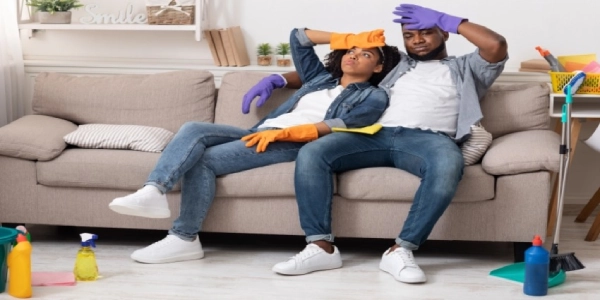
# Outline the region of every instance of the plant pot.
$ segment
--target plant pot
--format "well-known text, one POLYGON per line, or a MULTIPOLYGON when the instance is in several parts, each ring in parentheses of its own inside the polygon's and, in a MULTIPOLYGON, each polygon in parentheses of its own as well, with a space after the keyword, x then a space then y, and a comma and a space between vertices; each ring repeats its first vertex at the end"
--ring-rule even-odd
POLYGON ((277 66, 282 67, 287 67, 291 66, 291 59, 287 58, 278 58, 277 61, 277 66))
POLYGON ((70 24, 71 22, 71 11, 66 11, 68 12, 56 12, 52 13, 46 12, 38 12, 38 18, 41 24, 70 24))
POLYGON ((259 66, 270 66, 272 62, 272 57, 267 55, 258 55, 257 60, 259 66))

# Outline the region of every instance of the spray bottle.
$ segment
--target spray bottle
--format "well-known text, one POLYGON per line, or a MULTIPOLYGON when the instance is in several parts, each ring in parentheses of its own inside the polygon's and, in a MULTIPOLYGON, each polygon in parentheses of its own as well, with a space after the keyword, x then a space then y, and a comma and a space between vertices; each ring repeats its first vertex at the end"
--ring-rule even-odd
POLYGON ((23 234, 19 234, 17 238, 17 244, 8 255, 7 262, 9 272, 8 293, 12 296, 18 298, 30 298, 32 294, 31 265, 31 257, 32 247, 30 243, 23 234))
POLYGON ((550 65, 552 71, 555 72, 565 72, 565 69, 551 53, 547 50, 543 49, 539 46, 535 47, 535 48, 540 54, 550 65))
POLYGON ((95 247, 95 241, 98 237, 98 235, 87 233, 80 234, 82 240, 81 243, 81 248, 77 254, 74 270, 74 274, 77 281, 95 281, 98 277, 98 269, 96 261, 95 254, 91 248, 91 247, 95 247))

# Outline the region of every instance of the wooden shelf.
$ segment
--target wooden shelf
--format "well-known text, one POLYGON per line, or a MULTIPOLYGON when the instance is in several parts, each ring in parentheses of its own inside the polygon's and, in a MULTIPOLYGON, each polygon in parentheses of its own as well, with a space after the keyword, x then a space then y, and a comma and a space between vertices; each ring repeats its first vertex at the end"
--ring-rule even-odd
MULTIPOLYGON (((596 119, 600 118, 600 94, 575 94, 573 97, 573 102, 571 106, 571 118, 591 118, 596 119)), ((562 106, 566 100, 566 95, 557 93, 555 93, 550 95, 550 100, 549 113, 551 117, 559 118, 562 114, 562 106)))
MULTIPOLYGON (((34 33, 39 30, 70 30, 125 31, 185 31, 194 32, 196 41, 201 41, 203 28, 209 24, 206 16, 207 0, 195 0, 195 15, 194 24, 188 25, 160 25, 138 24, 85 24, 81 23, 61 24, 41 24, 37 22, 31 22, 31 14, 27 20, 25 21, 21 19, 19 25, 19 30, 25 33, 28 38, 34 37, 34 33)), ((19 11, 19 16, 23 14, 19 11)))
POLYGON ((19 29, 38 30, 103 30, 144 31, 142 30, 151 31, 196 31, 196 25, 159 25, 137 24, 80 24, 76 23, 68 24, 51 24, 29 23, 19 24, 19 29))

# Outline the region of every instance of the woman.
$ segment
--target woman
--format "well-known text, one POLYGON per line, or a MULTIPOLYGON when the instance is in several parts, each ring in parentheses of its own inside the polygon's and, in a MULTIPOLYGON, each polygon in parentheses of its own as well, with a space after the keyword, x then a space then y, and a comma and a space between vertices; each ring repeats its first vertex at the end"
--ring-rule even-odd
MULTIPOLYGON (((127 196, 114 199, 109 206, 113 211, 123 214, 153 218, 166 218, 170 216, 166 195, 179 179, 183 177, 180 215, 175 221, 167 237, 145 248, 135 251, 131 256, 134 260, 145 263, 165 263, 202 258, 204 254, 197 235, 215 196, 215 181, 218 176, 273 164, 295 160, 299 149, 307 142, 329 133, 332 127, 360 127, 371 125, 381 116, 388 103, 387 94, 376 86, 399 61, 399 53, 396 47, 385 46, 382 30, 357 34, 333 34, 314 30, 294 29, 290 36, 292 56, 303 85, 296 93, 251 129, 243 129, 230 126, 210 123, 191 122, 185 123, 165 149, 143 188, 127 196), (328 55, 325 64, 321 63, 313 48, 315 44, 330 43, 334 51, 328 55)), ((258 85, 285 86, 284 76, 272 75, 263 79, 258 85)), ((252 88, 244 98, 243 111, 247 112, 256 92, 252 88)))

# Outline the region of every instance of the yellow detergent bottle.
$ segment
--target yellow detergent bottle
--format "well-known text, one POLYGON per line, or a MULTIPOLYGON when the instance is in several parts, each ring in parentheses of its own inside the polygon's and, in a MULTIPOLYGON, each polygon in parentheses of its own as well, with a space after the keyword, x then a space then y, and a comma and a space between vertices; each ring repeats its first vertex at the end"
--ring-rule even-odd
POLYGON ((19 298, 30 298, 32 294, 31 267, 31 257, 32 247, 30 243, 23 234, 19 234, 17 238, 17 244, 8 255, 7 262, 9 273, 8 292, 11 296, 19 298))
POLYGON ((91 248, 91 247, 95 247, 95 241, 98 237, 98 235, 87 233, 80 234, 82 240, 81 243, 82 248, 78 251, 77 255, 74 269, 74 273, 76 280, 81 281, 95 281, 98 277, 98 269, 96 261, 95 254, 91 248))

